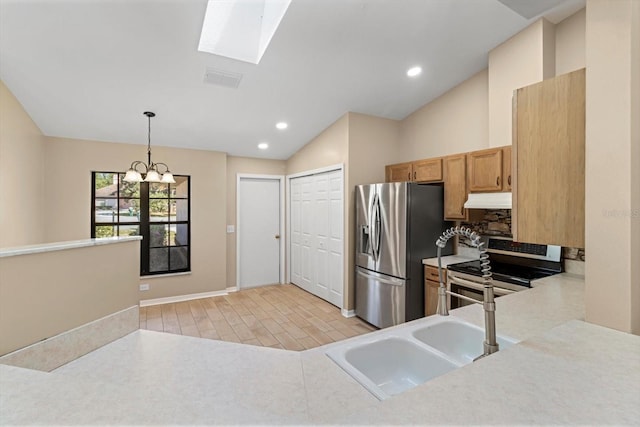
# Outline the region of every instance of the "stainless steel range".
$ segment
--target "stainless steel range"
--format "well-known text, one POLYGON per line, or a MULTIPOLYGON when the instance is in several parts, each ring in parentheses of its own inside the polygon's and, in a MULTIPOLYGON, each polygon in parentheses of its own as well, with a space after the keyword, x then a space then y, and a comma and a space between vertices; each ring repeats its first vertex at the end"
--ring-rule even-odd
MULTIPOLYGON (((514 242, 511 238, 486 236, 483 238, 489 255, 495 296, 498 297, 530 288, 533 280, 556 274, 562 272, 561 253, 561 246, 544 245, 514 242)), ((448 265, 447 269, 448 275, 447 286, 450 291, 481 301, 483 297, 483 287, 480 268, 480 260, 448 265), (453 284, 452 277, 456 279, 453 284)), ((472 303, 450 295, 449 305, 451 309, 460 307, 472 303)))

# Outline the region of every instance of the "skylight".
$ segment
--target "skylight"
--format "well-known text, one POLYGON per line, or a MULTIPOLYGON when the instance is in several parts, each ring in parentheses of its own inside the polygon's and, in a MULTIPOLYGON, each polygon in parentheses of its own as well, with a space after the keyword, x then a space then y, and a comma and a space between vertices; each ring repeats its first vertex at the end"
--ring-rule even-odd
POLYGON ((206 11, 198 49, 200 51, 223 56, 255 64, 259 63, 281 21, 289 6, 291 0, 209 0, 206 11))

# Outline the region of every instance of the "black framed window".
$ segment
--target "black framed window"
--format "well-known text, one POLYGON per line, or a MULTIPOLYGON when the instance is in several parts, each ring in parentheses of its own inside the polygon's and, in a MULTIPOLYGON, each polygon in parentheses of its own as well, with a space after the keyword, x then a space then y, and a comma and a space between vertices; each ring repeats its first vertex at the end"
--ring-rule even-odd
POLYGON ((140 275, 155 275, 190 271, 190 176, 174 175, 175 184, 155 183, 132 183, 124 181, 124 172, 92 172, 92 205, 91 238, 139 235, 144 236, 141 244, 140 275))

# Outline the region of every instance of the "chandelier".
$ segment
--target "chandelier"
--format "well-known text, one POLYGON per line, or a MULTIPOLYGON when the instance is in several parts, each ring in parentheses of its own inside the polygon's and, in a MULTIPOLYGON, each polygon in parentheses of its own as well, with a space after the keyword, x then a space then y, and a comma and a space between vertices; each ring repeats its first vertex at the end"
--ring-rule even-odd
POLYGON ((150 137, 151 131, 151 118, 155 117, 155 113, 147 111, 143 113, 148 119, 148 160, 147 164, 142 161, 133 161, 124 178, 124 181, 131 182, 151 182, 176 183, 172 174, 165 163, 154 163, 151 159, 151 141, 150 137))

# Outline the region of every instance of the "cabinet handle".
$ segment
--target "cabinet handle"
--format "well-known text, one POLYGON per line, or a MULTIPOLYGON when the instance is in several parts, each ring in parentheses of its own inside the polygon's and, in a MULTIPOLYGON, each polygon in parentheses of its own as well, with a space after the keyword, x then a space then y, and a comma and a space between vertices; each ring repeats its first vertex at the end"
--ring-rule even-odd
POLYGON ((499 186, 500 186, 500 177, 498 176, 496 180, 496 185, 499 186))
POLYGON ((411 180, 411 172, 409 172, 408 175, 408 180, 411 180))
POLYGON ((511 175, 509 175, 508 178, 508 185, 511 185, 511 175))
POLYGON ((417 175, 415 174, 417 174, 415 170, 413 173, 413 177, 415 181, 417 175))

